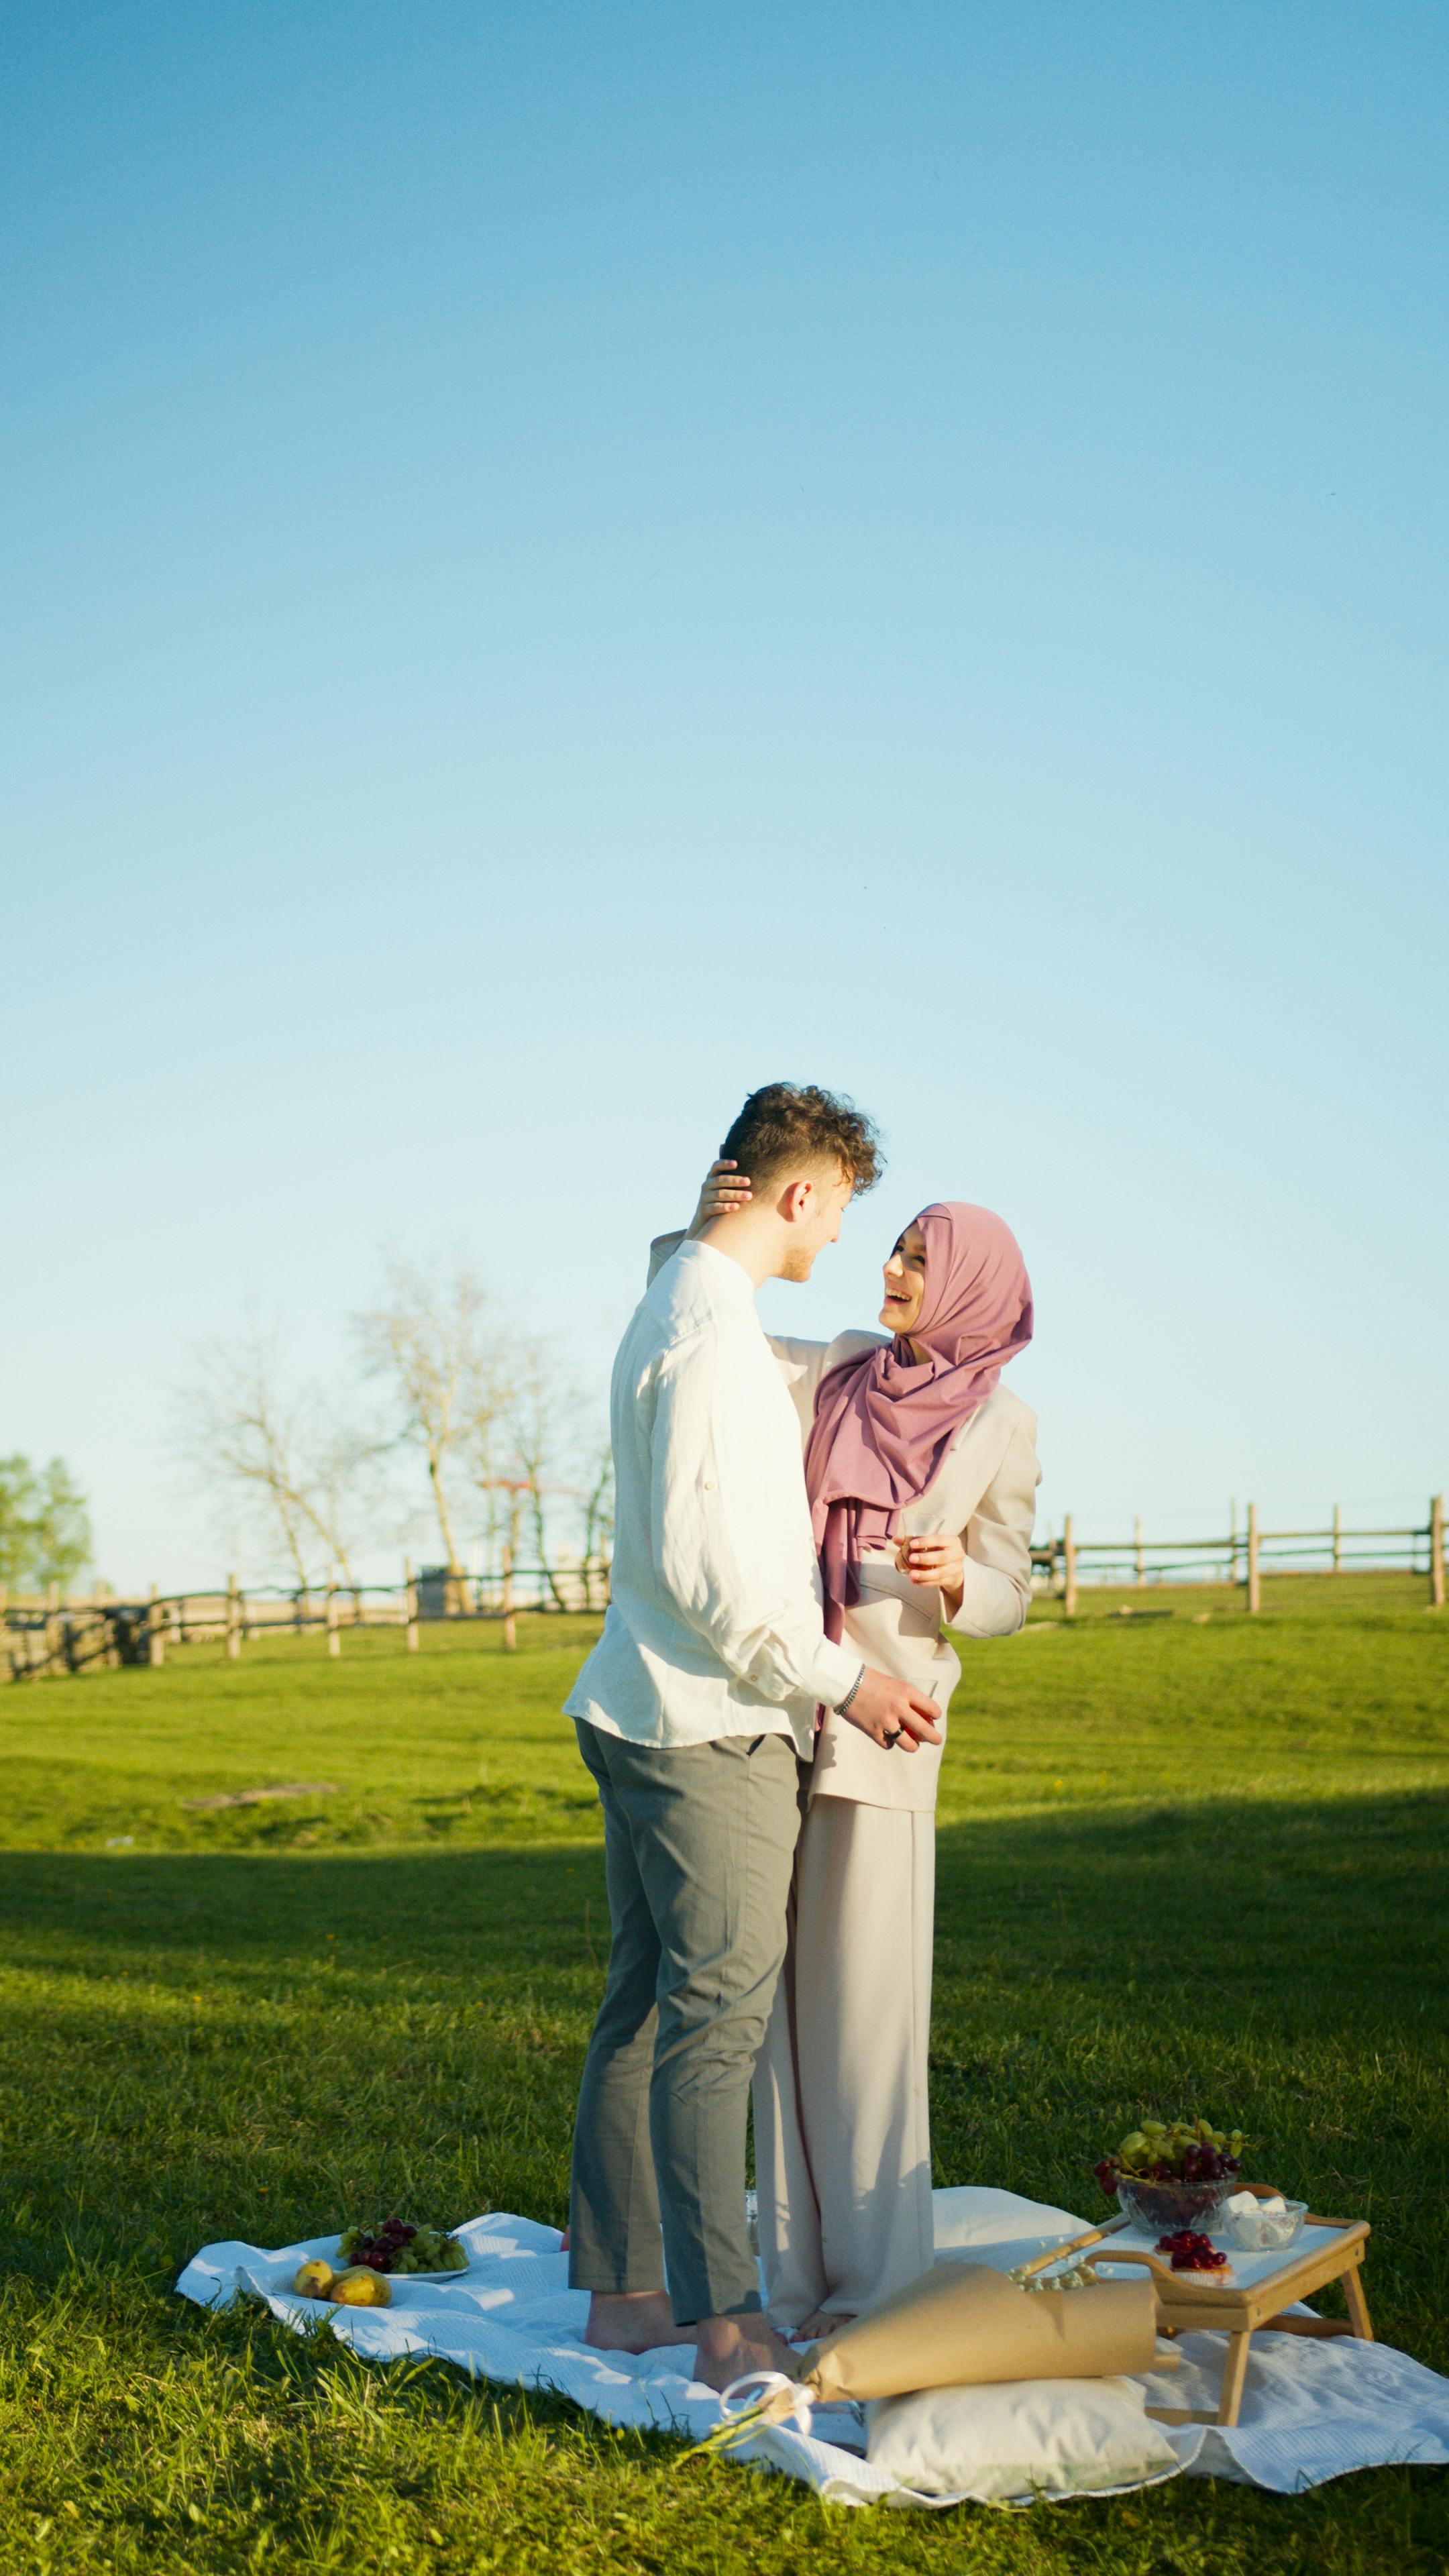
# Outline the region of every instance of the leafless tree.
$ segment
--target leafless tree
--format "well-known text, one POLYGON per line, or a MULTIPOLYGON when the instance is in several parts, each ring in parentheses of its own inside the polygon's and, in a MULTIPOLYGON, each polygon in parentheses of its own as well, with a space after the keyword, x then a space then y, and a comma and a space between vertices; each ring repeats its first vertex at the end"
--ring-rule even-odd
POLYGON ((576 1444, 580 1399, 551 1346, 537 1340, 512 1344, 509 1354, 509 1383, 504 1415, 511 1456, 511 1474, 522 1490, 539 1564, 558 1608, 568 1608, 553 1571, 548 1567, 547 1502, 552 1495, 575 1494, 578 1489, 566 1482, 576 1444))
POLYGON ((182 1394, 179 1446, 199 1481, 250 1504, 303 1591, 309 1589, 319 1570, 356 1590, 351 1558, 366 1505, 365 1491, 381 1445, 334 1409, 316 1387, 288 1388, 274 1340, 254 1329, 234 1343, 214 1342, 199 1352, 195 1382, 182 1394))
POLYGON ((462 1574, 451 1486, 488 1438, 504 1397, 498 1349, 489 1330, 486 1292, 472 1271, 461 1262, 449 1273, 426 1270, 400 1257, 390 1260, 384 1301, 355 1320, 367 1368, 387 1383, 396 1402, 399 1436, 422 1452, 446 1564, 452 1577, 462 1574))
POLYGON ((615 1523, 615 1496, 612 1446, 607 1436, 593 1451, 581 1495, 585 1600, 588 1606, 593 1606, 593 1568, 599 1560, 611 1555, 615 1523))

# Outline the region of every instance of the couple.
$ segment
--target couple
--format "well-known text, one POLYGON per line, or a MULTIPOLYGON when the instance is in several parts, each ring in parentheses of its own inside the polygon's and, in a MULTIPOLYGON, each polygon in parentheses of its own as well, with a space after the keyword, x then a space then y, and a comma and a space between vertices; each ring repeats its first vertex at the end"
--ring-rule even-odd
POLYGON ((793 2367, 776 2328, 819 2334, 928 2269, 933 2259, 927 2064, 933 1921, 934 1806, 946 1707, 961 1667, 942 1634, 1011 1635, 1026 1618, 1035 1487, 1034 1416, 997 1380, 1032 1335, 1031 1289, 1014 1236, 990 1211, 950 1201, 928 1206, 902 1233, 885 1265, 884 1333, 847 1332, 828 1344, 765 1337, 753 1301, 766 1278, 802 1281, 882 1162, 872 1126, 847 1101, 778 1083, 748 1098, 706 1182, 690 1233, 657 1241, 649 1288, 619 1347, 610 1402, 618 1507, 611 1608, 567 1705, 602 1802, 612 1939, 607 1984, 585 2061, 573 2145, 569 2280, 592 2293, 586 2340, 627 2353, 695 2343, 697 2378, 719 2389, 747 2371, 793 2367), (746 2110, 752 2082, 765 2313, 745 2216, 746 2110))

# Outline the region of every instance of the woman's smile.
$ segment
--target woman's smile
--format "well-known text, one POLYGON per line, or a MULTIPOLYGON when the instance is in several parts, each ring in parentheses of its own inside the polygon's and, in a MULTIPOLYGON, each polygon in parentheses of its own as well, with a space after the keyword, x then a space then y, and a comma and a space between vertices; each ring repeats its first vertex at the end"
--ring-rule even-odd
POLYGON ((918 1319, 924 1301, 926 1252, 925 1240, 918 1222, 913 1221, 899 1238, 883 1270, 884 1298, 879 1321, 898 1335, 906 1335, 918 1319))

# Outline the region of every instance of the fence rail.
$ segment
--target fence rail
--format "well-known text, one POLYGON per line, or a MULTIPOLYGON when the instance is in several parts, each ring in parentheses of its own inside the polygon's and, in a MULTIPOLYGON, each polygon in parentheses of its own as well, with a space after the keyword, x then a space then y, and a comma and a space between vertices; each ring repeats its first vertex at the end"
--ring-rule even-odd
POLYGON ((506 1649, 516 1646, 516 1617, 528 1611, 601 1612, 608 1602, 608 1565, 596 1559, 553 1567, 504 1564, 499 1571, 476 1576, 441 1568, 409 1569, 400 1584, 241 1587, 233 1576, 224 1587, 164 1594, 154 1585, 144 1599, 117 1599, 98 1590, 83 1598, 64 1596, 54 1587, 44 1596, 0 1595, 0 1644, 8 1653, 11 1680, 21 1681, 130 1665, 163 1666, 170 1647, 223 1642, 229 1659, 239 1659, 245 1645, 268 1634, 324 1631, 329 1655, 340 1656, 347 1633, 370 1628, 401 1629, 407 1651, 418 1652, 421 1628, 434 1623, 498 1622, 506 1649))
POLYGON ((1061 1535, 1032 1551, 1037 1579, 1062 1597, 1067 1616, 1073 1615, 1082 1583, 1144 1586, 1169 1580, 1216 1582, 1242 1588, 1250 1614, 1261 1611, 1263 1581, 1287 1575, 1331 1577, 1366 1571, 1403 1571, 1426 1579, 1431 1607, 1443 1608, 1446 1596, 1444 1496, 1431 1497, 1426 1523, 1409 1527, 1346 1529, 1338 1506, 1330 1528, 1318 1530, 1264 1530, 1255 1504, 1248 1504, 1244 1529, 1232 1528, 1225 1536, 1198 1540, 1147 1540, 1139 1517, 1131 1541, 1080 1541, 1075 1535, 1074 1516, 1067 1514, 1061 1535))
MULTIPOLYGON (((324 1631, 329 1655, 340 1656, 347 1633, 380 1626, 402 1630, 407 1651, 419 1651, 421 1629, 434 1622, 498 1621, 506 1648, 516 1645, 516 1617, 525 1611, 601 1612, 609 1598, 609 1567, 604 1559, 558 1566, 514 1566, 506 1560, 499 1571, 474 1576, 438 1567, 411 1570, 395 1585, 242 1588, 233 1576, 224 1587, 119 1600, 97 1590, 84 1598, 63 1597, 54 1587, 45 1596, 0 1596, 0 1650, 8 1651, 11 1680, 23 1681, 124 1665, 163 1666, 170 1648, 221 1641, 230 1660, 267 1633, 324 1631)), ((1036 1582, 1061 1597, 1066 1615, 1074 1615, 1082 1585, 1213 1581, 1242 1588, 1249 1614, 1261 1611, 1263 1583, 1278 1577, 1397 1570, 1424 1577, 1431 1606, 1444 1608, 1446 1593, 1444 1497, 1436 1495, 1423 1526, 1346 1530, 1338 1508, 1328 1530, 1263 1530, 1255 1504, 1248 1507, 1245 1527, 1217 1538, 1149 1541, 1138 1519, 1131 1541, 1079 1541, 1069 1514, 1061 1532, 1031 1551, 1036 1582)))

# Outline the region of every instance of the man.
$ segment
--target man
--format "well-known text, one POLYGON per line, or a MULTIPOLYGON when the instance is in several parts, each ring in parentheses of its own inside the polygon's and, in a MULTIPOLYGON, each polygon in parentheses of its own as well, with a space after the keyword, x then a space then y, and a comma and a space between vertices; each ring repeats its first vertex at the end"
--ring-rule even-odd
POLYGON ((664 1265, 632 1319, 616 1358, 610 1406, 617 1493, 611 1609, 567 1705, 604 1809, 612 1944, 607 1984, 586 2060, 574 2135, 570 2282, 592 2292, 588 2341, 641 2353, 665 2342, 695 2342, 697 2376, 715 2388, 754 2368, 790 2368, 791 2355, 763 2318, 744 2216, 746 2103, 783 1956, 802 1763, 810 1760, 820 1703, 902 1752, 937 1740, 935 1703, 826 1639, 795 1412, 755 1313, 754 1294, 765 1278, 806 1279, 854 1194, 876 1180, 880 1156, 869 1121, 829 1093, 775 1083, 750 1096, 721 1148, 753 1182, 750 1204, 710 1222, 664 1265))

